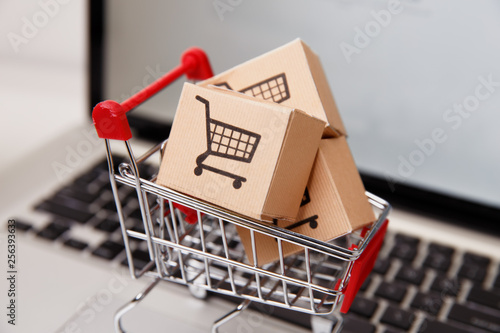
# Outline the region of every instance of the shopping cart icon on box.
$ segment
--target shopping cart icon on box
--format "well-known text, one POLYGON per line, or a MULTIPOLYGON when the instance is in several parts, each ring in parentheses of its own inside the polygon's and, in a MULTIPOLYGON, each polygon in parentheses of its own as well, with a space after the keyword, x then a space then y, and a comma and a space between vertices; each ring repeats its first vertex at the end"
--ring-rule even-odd
MULTIPOLYGON (((309 224, 310 228, 314 229, 318 227, 318 223, 317 221, 319 217, 318 215, 314 215, 294 223, 286 227, 285 228, 285 229, 292 230, 297 228, 305 224, 309 224)), ((302 207, 308 204, 311 200, 308 188, 306 187, 300 206, 301 207, 302 207)), ((277 219, 273 219, 273 224, 277 226, 278 225, 278 221, 277 219)))
POLYGON ((247 163, 251 162, 260 140, 261 135, 211 118, 209 101, 198 95, 197 94, 196 99, 205 104, 206 120, 207 150, 196 158, 196 162, 197 166, 194 170, 195 175, 200 176, 204 169, 234 179, 233 187, 238 190, 246 180, 246 178, 214 167, 203 163, 207 158, 211 155, 247 163))
MULTIPOLYGON (((282 73, 264 80, 245 88, 239 90, 239 92, 258 98, 265 100, 269 100, 276 103, 280 103, 290 98, 290 94, 288 85, 285 73, 282 73)), ((227 82, 216 84, 218 86, 223 86, 230 90, 234 90, 227 82)))

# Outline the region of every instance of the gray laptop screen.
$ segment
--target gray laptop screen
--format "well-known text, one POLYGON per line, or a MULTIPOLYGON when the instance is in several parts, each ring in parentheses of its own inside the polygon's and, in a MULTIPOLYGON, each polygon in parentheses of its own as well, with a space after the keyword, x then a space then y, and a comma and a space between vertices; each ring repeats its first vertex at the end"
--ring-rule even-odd
MULTIPOLYGON (((137 1, 111 0, 107 2, 105 77, 105 98, 121 101, 179 63, 180 54, 189 46, 200 46, 209 55, 214 71, 218 73, 253 57, 300 37, 319 55, 349 135, 349 142, 359 169, 365 173, 386 179, 390 186, 395 181, 500 208, 500 113, 500 19, 500 3, 493 0, 467 1, 463 0, 417 1, 317 0, 313 1, 281 0, 137 1)), ((160 122, 168 122, 173 119, 181 85, 180 81, 134 112, 160 122)))

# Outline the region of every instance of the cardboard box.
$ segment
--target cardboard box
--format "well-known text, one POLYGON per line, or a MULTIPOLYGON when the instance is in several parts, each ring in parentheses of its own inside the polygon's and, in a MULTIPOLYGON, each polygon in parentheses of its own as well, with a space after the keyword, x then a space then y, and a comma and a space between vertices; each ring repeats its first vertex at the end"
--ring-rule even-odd
POLYGON ((342 121, 318 56, 299 38, 285 45, 237 66, 198 84, 203 86, 216 85, 224 87, 263 99, 300 109, 326 122, 328 126, 325 130, 324 137, 336 137, 339 133, 346 136, 346 131, 342 121))
POLYGON ((303 193, 309 177, 325 124, 326 123, 297 109, 270 102, 262 101, 240 93, 220 88, 206 88, 186 83, 183 89, 158 177, 157 183, 250 217, 261 220, 270 221, 275 218, 292 221, 296 219, 303 193))
MULTIPOLYGON (((375 216, 366 196, 363 185, 346 141, 345 137, 322 139, 317 156, 307 186, 297 218, 297 222, 277 221, 277 226, 323 241, 331 240, 375 221, 375 216)), ((279 255, 277 242, 275 238, 259 233, 255 233, 258 265, 262 265, 278 259, 279 255)), ((249 260, 253 265, 252 250, 249 230, 238 227, 238 231, 249 260)), ((291 255, 304 249, 287 242, 282 242, 284 255, 291 255)))

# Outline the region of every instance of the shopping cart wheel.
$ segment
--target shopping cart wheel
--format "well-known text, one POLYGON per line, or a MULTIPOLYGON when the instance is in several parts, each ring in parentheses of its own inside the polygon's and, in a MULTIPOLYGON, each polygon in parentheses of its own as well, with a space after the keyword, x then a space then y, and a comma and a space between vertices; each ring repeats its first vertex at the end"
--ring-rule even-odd
POLYGON ((233 182, 233 186, 236 190, 237 189, 241 188, 242 185, 242 181, 239 179, 235 179, 233 182))
POLYGON ((198 166, 198 168, 197 166, 194 170, 195 175, 199 176, 200 175, 201 175, 203 170, 202 168, 198 166))

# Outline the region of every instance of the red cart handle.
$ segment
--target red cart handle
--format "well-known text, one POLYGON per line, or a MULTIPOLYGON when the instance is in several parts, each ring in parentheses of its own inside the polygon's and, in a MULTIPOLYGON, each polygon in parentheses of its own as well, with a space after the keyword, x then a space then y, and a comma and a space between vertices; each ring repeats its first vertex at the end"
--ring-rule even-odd
POLYGON ((121 104, 111 100, 104 101, 99 103, 94 107, 92 115, 94 125, 100 138, 128 141, 132 136, 126 113, 139 105, 154 95, 184 74, 191 80, 203 80, 212 77, 213 73, 208 58, 203 50, 194 47, 185 51, 181 58, 181 64, 139 92, 123 102, 121 104))
POLYGON ((347 313, 357 293, 365 280, 372 270, 384 240, 388 224, 388 220, 385 220, 377 232, 364 250, 360 257, 355 262, 352 268, 351 275, 348 284, 344 293, 344 299, 340 311, 342 313, 347 313))

